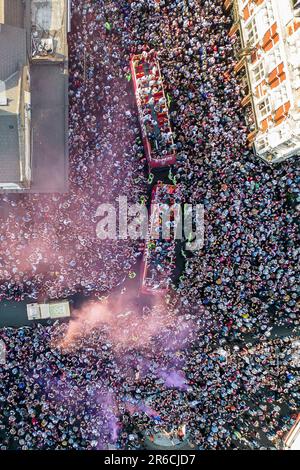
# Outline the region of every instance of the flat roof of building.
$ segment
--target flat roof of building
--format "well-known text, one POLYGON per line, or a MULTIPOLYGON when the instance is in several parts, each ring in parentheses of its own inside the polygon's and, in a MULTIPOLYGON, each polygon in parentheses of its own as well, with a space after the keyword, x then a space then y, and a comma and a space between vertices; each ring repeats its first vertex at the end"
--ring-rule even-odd
POLYGON ((68 80, 68 75, 64 73, 64 64, 58 64, 47 65, 39 64, 32 64, 31 69, 31 84, 34 91, 31 98, 32 100, 32 182, 31 191, 42 192, 64 192, 67 190, 68 172, 68 149, 67 145, 68 129, 67 117, 68 109, 68 96, 67 92, 68 80))
POLYGON ((1 43, 0 52, 0 80, 5 80, 11 76, 14 73, 21 68, 21 66, 26 64, 27 60, 26 47, 26 31, 23 29, 7 25, 0 24, 0 45, 1 43))
POLYGON ((27 59, 26 50, 26 33, 24 29, 1 24, 0 29, 0 99, 0 179, 0 183, 18 183, 20 180, 20 154, 18 121, 20 92, 20 75, 23 67, 26 63, 27 59))

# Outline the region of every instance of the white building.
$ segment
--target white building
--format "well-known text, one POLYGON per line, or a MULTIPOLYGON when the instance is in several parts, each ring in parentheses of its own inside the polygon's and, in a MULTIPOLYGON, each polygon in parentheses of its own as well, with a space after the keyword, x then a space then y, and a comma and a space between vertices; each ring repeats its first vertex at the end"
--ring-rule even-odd
POLYGON ((26 44, 26 30, 24 26, 24 17, 25 11, 24 4, 19 0, 0 0, 0 190, 20 190, 29 187, 31 178, 31 110, 30 75, 26 44))
POLYGON ((240 59, 235 69, 236 73, 244 73, 243 79, 245 83, 246 95, 242 102, 243 106, 251 106, 252 112, 248 113, 249 122, 252 126, 252 131, 248 137, 249 141, 254 144, 254 148, 257 155, 270 163, 274 163, 295 155, 300 155, 300 8, 300 0, 226 0, 224 4, 227 11, 232 7, 235 23, 230 31, 230 35, 240 35, 241 48, 239 51, 240 59))

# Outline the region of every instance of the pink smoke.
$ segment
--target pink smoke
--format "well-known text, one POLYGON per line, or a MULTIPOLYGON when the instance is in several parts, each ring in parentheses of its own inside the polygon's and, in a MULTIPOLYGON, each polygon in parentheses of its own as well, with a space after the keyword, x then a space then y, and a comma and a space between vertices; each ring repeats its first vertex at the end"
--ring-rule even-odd
MULTIPOLYGON (((163 379, 165 388, 175 388, 181 391, 186 391, 188 387, 184 373, 185 363, 182 352, 190 346, 195 330, 193 322, 177 315, 175 311, 166 305, 161 297, 154 297, 151 307, 145 307, 142 301, 139 305, 139 299, 136 292, 127 292, 117 295, 112 298, 108 297, 102 301, 87 302, 75 312, 67 328, 66 333, 53 345, 62 349, 65 353, 86 347, 89 343, 89 338, 99 337, 99 346, 103 341, 109 343, 113 353, 112 357, 121 373, 121 377, 126 381, 125 375, 136 385, 143 382, 146 376, 163 379), (133 349, 137 354, 130 354, 133 349)), ((136 413, 145 413, 148 417, 161 422, 160 413, 144 402, 135 399, 129 400, 124 396, 122 387, 117 386, 114 380, 114 385, 109 390, 100 385, 101 392, 96 391, 97 416, 99 412, 99 424, 105 422, 97 448, 106 448, 107 444, 116 442, 121 425, 117 417, 123 414, 125 408, 132 415, 136 413)))
POLYGON ((161 334, 174 326, 175 319, 171 312, 168 312, 165 306, 160 298, 156 298, 153 306, 146 315, 141 313, 133 304, 137 294, 120 295, 113 299, 107 299, 103 301, 95 301, 86 303, 82 308, 74 312, 74 317, 70 322, 66 334, 56 345, 61 348, 67 350, 79 347, 82 339, 89 335, 94 328, 105 328, 109 340, 112 344, 115 351, 134 349, 142 349, 148 346, 157 335, 161 334))
POLYGON ((164 381, 166 387, 176 388, 180 390, 187 390, 188 388, 187 384, 186 383, 186 379, 184 374, 182 371, 178 371, 172 370, 173 371, 168 371, 160 370, 162 371, 158 371, 158 376, 162 378, 164 381))

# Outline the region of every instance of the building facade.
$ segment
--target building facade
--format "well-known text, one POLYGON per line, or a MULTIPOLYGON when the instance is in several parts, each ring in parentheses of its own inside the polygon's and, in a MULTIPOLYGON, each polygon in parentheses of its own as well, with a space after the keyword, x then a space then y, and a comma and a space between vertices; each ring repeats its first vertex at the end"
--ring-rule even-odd
POLYGON ((63 191, 67 174, 65 162, 68 151, 67 137, 68 133, 68 46, 67 35, 70 25, 70 2, 66 0, 0 0, 0 191, 27 191, 31 189, 38 192, 63 191), (53 171, 53 182, 59 180, 54 178, 55 173, 62 175, 59 188, 53 183, 51 186, 51 167, 53 171), (45 175, 49 175, 49 182, 45 179, 45 175))
POLYGON ((226 0, 224 4, 227 11, 232 11, 234 23, 229 34, 239 36, 239 46, 237 52, 240 59, 235 68, 235 72, 239 74, 244 84, 245 96, 242 103, 246 110, 246 115, 251 131, 248 137, 249 142, 253 144, 257 156, 270 163, 275 163, 296 155, 300 155, 300 6, 300 0, 226 0))

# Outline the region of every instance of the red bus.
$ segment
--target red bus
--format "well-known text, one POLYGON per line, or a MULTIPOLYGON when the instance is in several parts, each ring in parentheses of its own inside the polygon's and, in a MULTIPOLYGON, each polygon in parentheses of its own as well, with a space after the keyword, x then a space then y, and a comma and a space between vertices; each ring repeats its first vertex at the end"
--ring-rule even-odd
POLYGON ((141 292, 151 294, 160 293, 162 294, 167 292, 169 287, 173 271, 175 267, 176 255, 176 242, 175 237, 170 236, 170 238, 162 239, 159 232, 161 227, 160 211, 161 209, 160 205, 164 204, 171 208, 176 201, 176 198, 179 188, 178 186, 159 183, 152 189, 150 218, 148 238, 146 244, 143 260, 142 273, 142 281, 141 292), (157 237, 152 235, 157 233, 157 237))
POLYGON ((130 63, 139 118, 144 148, 147 159, 150 169, 170 166, 176 163, 176 148, 170 122, 167 102, 164 90, 163 82, 157 55, 154 51, 150 51, 137 55, 133 55, 130 63))

